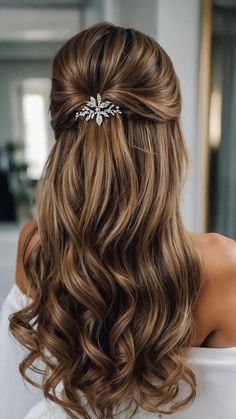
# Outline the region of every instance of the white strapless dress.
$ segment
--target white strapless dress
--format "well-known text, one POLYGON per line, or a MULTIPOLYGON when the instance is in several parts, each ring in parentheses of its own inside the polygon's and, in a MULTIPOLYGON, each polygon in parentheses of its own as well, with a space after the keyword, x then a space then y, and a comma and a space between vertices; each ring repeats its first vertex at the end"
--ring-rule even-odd
MULTIPOLYGON (((15 284, 4 302, 0 314, 0 341, 1 345, 0 360, 0 419, 68 419, 68 417, 62 409, 56 405, 44 399, 40 390, 36 389, 23 381, 18 371, 18 366, 25 353, 25 349, 18 344, 9 333, 8 328, 9 323, 8 316, 12 313, 18 310, 27 304, 27 298, 15 284)), ((189 348, 188 363, 195 373, 198 385, 197 390, 197 397, 191 406, 185 409, 170 415, 162 415, 163 418, 180 419, 236 419, 236 347, 226 348, 194 348, 189 348)), ((141 409, 134 417, 146 419, 151 418, 158 418, 158 415, 149 413, 141 409)), ((116 416, 121 419, 127 419, 129 411, 116 416)), ((184 385, 181 390, 183 395, 185 390, 184 385)))

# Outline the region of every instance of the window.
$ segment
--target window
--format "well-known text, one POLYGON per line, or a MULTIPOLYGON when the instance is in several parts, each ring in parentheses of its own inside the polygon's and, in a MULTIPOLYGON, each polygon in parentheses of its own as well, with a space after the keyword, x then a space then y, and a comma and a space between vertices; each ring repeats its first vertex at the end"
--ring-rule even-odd
POLYGON ((49 151, 49 143, 50 131, 48 121, 48 102, 50 86, 48 79, 27 79, 23 81, 22 97, 23 131, 25 150, 25 159, 29 166, 27 173, 28 177, 34 179, 39 179, 49 151))

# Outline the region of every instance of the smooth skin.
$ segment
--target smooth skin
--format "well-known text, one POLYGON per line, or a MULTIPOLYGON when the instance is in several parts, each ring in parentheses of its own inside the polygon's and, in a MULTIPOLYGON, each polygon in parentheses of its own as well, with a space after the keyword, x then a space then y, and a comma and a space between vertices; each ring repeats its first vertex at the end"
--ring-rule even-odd
MULTIPOLYGON (((194 316, 198 332, 194 346, 215 347, 236 347, 236 241, 220 234, 216 233, 198 233, 189 231, 200 254, 202 260, 204 271, 203 283, 194 316)), ((16 273, 16 283, 23 293, 27 293, 27 280, 24 271, 22 259, 22 251, 25 240, 35 221, 26 224, 22 229, 19 236, 17 256, 16 273)), ((31 240, 27 248, 27 254, 40 239, 37 232, 31 240)))

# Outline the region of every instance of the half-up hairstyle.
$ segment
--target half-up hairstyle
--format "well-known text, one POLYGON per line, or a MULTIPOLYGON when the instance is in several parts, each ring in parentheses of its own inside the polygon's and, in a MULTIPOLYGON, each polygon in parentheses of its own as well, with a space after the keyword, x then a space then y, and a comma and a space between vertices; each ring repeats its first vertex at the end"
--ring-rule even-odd
POLYGON ((119 27, 109 23, 99 23, 79 33, 63 45, 53 60, 50 105, 51 124, 55 134, 55 143, 50 153, 37 189, 36 207, 37 215, 36 227, 40 240, 24 260, 28 288, 32 298, 29 305, 11 317, 10 329, 13 334, 30 352, 20 364, 20 372, 25 379, 32 382, 26 370, 36 369, 34 362, 40 359, 45 365, 42 386, 45 397, 61 405, 71 418, 91 418, 92 413, 98 418, 113 418, 125 400, 134 403, 133 415, 139 407, 151 412, 173 412, 186 406, 195 398, 197 381, 184 356, 184 349, 193 342, 194 332, 193 311, 200 289, 202 274, 200 257, 182 221, 180 213, 180 199, 188 165, 188 157, 180 124, 181 101, 180 84, 171 60, 161 46, 150 37, 134 29, 119 27), (96 97, 97 93, 120 107, 122 113, 105 119, 99 127, 94 120, 75 119, 75 113, 91 96, 96 97), (184 399, 178 398, 181 381, 187 383, 189 390, 184 399), (64 385, 60 398, 56 390, 59 383, 64 385), (83 396, 88 404, 84 407, 83 396))

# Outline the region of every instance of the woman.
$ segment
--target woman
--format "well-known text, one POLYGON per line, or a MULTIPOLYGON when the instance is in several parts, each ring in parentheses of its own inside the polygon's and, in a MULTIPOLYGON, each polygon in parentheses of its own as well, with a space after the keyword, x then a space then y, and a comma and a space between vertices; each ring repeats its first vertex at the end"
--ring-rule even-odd
POLYGON ((52 85, 50 100, 51 123, 55 134, 55 143, 49 156, 37 192, 37 220, 24 227, 20 236, 15 287, 4 307, 5 312, 18 311, 10 318, 10 330, 18 342, 27 349, 19 357, 21 374, 27 381, 42 388, 34 397, 43 399, 34 406, 32 399, 25 399, 24 409, 32 407, 26 418, 112 418, 119 413, 118 417, 165 417, 171 412, 173 418, 206 419, 235 418, 233 379, 236 375, 231 373, 236 366, 236 329, 233 322, 236 309, 236 246, 233 240, 215 233, 193 233, 184 227, 180 212, 180 199, 188 161, 188 156, 180 124, 181 102, 180 86, 170 58, 160 45, 147 35, 133 29, 128 29, 101 22, 77 34, 62 47, 53 60, 52 85), (223 392, 226 396, 225 404, 220 404, 223 392), (21 298, 21 306, 13 306, 21 298), (7 308, 11 298, 12 306, 7 308))

